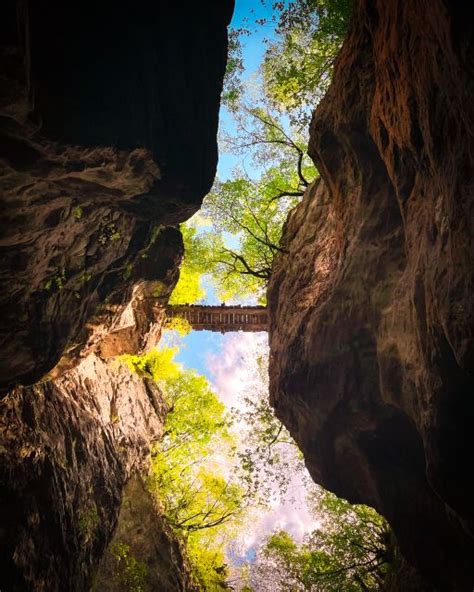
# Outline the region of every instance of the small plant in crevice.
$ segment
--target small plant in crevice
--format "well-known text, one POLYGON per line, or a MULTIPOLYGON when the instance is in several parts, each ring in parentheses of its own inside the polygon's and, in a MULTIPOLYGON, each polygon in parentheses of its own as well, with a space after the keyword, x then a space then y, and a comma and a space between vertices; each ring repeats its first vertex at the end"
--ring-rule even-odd
POLYGON ((132 262, 131 264, 130 262, 125 265, 125 268, 122 274, 122 276, 124 280, 128 280, 131 276, 132 275, 133 267, 132 262))
POLYGON ((157 225, 155 224, 152 228, 148 239, 146 244, 143 248, 140 253, 140 259, 149 259, 149 252, 152 247, 155 243, 157 239, 160 234, 166 227, 162 225, 157 225))
POLYGON ((95 505, 87 509, 82 510, 79 516, 78 525, 81 535, 86 542, 92 540, 94 533, 99 525, 100 521, 97 509, 95 505))
POLYGON ((153 282, 153 286, 152 293, 153 297, 158 298, 162 297, 163 295, 167 293, 168 288, 166 284, 159 280, 157 280, 153 282))
POLYGON ((89 282, 92 277, 92 274, 87 272, 84 272, 80 275, 79 280, 81 284, 84 284, 88 282, 89 282))
POLYGON ((54 273, 54 274, 47 279, 44 284, 44 289, 49 291, 53 289, 62 290, 66 281, 66 273, 64 268, 58 268, 54 273))
POLYGON ((110 222, 101 225, 99 229, 98 243, 103 246, 107 244, 110 241, 114 242, 120 239, 121 235, 115 223, 110 222))
POLYGON ((78 220, 82 219, 83 215, 83 208, 79 206, 75 208, 74 207, 73 214, 74 218, 78 220))
POLYGON ((146 592, 148 588, 147 589, 148 568, 146 564, 136 559, 130 551, 130 546, 122 542, 116 541, 111 546, 110 550, 116 561, 116 571, 115 575, 118 584, 122 586, 126 592, 146 592))

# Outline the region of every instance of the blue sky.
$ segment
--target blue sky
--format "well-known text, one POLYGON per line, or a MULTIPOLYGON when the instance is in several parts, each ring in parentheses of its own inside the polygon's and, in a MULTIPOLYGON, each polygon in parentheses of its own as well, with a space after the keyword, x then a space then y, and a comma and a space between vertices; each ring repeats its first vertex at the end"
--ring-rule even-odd
MULTIPOLYGON (((232 333, 223 335, 219 333, 206 331, 194 331, 179 340, 179 350, 175 359, 188 368, 194 369, 207 378, 223 402, 230 406, 238 406, 249 386, 249 370, 255 362, 257 351, 264 351, 267 347, 267 334, 257 333, 232 333)), ((296 499, 296 503, 285 499, 266 513, 260 515, 242 532, 235 551, 229 551, 229 558, 235 565, 244 560, 254 560, 255 551, 263 537, 278 527, 290 531, 296 539, 300 540, 306 530, 316 524, 308 512, 305 501, 305 489, 297 476, 290 488, 291 496, 296 499)), ((234 28, 249 28, 252 34, 242 37, 243 55, 245 71, 244 80, 250 81, 259 67, 266 48, 263 40, 273 37, 274 26, 271 22, 271 0, 264 4, 259 0, 237 0, 234 16, 230 25, 234 28), (256 19, 266 18, 268 22, 264 25, 256 25, 256 19)), ((233 169, 241 163, 242 157, 237 157, 220 150, 218 174, 221 181, 230 178, 233 169)), ((229 113, 223 108, 220 114, 220 129, 229 134, 235 133, 235 126, 229 113)), ((204 279, 204 286, 208 292, 205 301, 208 305, 220 303, 211 282, 204 279)), ((227 242, 235 241, 236 237, 228 236, 227 242)), ((165 335, 162 345, 170 344, 165 335)), ((248 172, 258 173, 258 168, 248 172)))
POLYGON ((208 331, 191 331, 191 333, 182 338, 176 360, 188 368, 192 368, 196 370, 201 374, 209 377, 209 370, 206 362, 207 358, 210 353, 216 353, 222 350, 224 336, 219 333, 208 331))
MULTIPOLYGON (((267 1, 264 5, 260 0, 237 0, 233 17, 231 23, 231 28, 239 29, 246 28, 252 32, 249 36, 241 35, 243 61, 245 70, 243 80, 248 82, 257 71, 261 63, 266 48, 264 40, 273 38, 274 32, 274 25, 271 20, 273 12, 271 8, 271 1, 267 1), (267 18, 267 23, 263 25, 255 23, 257 19, 267 18)), ((220 151, 217 175, 222 180, 226 180, 230 175, 233 168, 241 162, 242 158, 220 151)), ((231 116, 224 106, 220 114, 220 128, 231 134, 236 129, 231 116)))
MULTIPOLYGON (((250 35, 241 35, 243 61, 245 70, 243 79, 249 81, 257 71, 261 63, 266 48, 264 40, 272 38, 274 33, 274 26, 272 19, 271 1, 267 1, 264 5, 260 0, 237 0, 233 17, 230 26, 236 29, 245 28, 250 30, 250 35), (267 23, 263 25, 256 23, 257 19, 266 18, 267 23)), ((209 371, 205 362, 209 355, 222 351, 224 336, 218 333, 206 331, 193 332, 181 340, 179 353, 175 359, 189 368, 194 368, 200 373, 209 377, 209 371)), ((241 163, 242 158, 225 152, 220 148, 217 175, 221 180, 227 180, 231 175, 233 169, 241 163)), ((220 113, 220 129, 231 135, 235 131, 235 125, 229 112, 223 107, 220 113)), ((205 300, 207 304, 219 304, 211 283, 204 281, 204 286, 207 292, 205 300)), ((238 242, 235 237, 227 236, 227 243, 238 242)))

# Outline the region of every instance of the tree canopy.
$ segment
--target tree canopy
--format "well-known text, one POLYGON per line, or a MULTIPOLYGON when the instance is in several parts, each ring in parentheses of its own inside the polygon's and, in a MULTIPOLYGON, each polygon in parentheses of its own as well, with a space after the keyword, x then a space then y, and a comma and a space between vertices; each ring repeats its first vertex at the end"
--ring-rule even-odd
POLYGON ((308 124, 311 112, 324 95, 330 83, 334 63, 345 36, 352 8, 352 0, 293 0, 286 6, 282 3, 276 3, 281 10, 275 39, 268 43, 262 67, 265 94, 272 105, 283 113, 287 113, 293 121, 308 124))
POLYGON ((235 456, 232 437, 229 431, 230 417, 204 377, 191 370, 186 370, 174 360, 177 348, 163 348, 138 356, 121 356, 122 360, 134 371, 145 377, 152 378, 162 390, 165 402, 168 406, 162 439, 154 445, 148 487, 157 500, 169 525, 184 542, 196 581, 201 589, 211 591, 226 588, 227 569, 225 563, 224 548, 226 540, 245 504, 245 490, 238 481, 222 471, 222 461, 235 456), (219 450, 220 459, 216 457, 215 450, 219 450))
POLYGON ((259 172, 257 177, 252 177, 242 168, 235 170, 231 178, 226 181, 217 180, 204 202, 202 212, 205 219, 212 221, 212 226, 198 229, 183 225, 186 253, 182 274, 171 300, 171 304, 195 302, 201 295, 198 288, 200 276, 208 274, 212 279, 218 296, 221 300, 254 298, 260 303, 264 303, 266 285, 270 276, 274 256, 283 250, 280 244, 283 225, 289 211, 301 198, 305 189, 316 174, 316 169, 306 154, 304 137, 299 134, 290 135, 290 130, 268 111, 263 108, 243 108, 237 117, 239 134, 233 138, 225 139, 235 153, 250 154, 259 172))
POLYGON ((172 304, 197 302, 203 295, 199 282, 200 275, 207 274, 213 278, 218 296, 223 300, 254 297, 261 303, 265 300, 265 289, 270 276, 274 257, 282 249, 280 242, 284 222, 290 209, 296 205, 317 172, 306 153, 309 116, 329 85, 334 61, 343 41, 351 10, 351 0, 294 0, 288 3, 272 2, 278 23, 275 36, 268 40, 256 92, 247 92, 241 78, 244 72, 240 37, 250 32, 244 29, 230 30, 229 57, 222 99, 234 121, 232 133, 222 134, 221 143, 224 149, 244 160, 228 179, 216 181, 203 206, 204 215, 213 222, 211 231, 200 232, 183 226, 187 254, 179 283, 172 297, 172 304), (249 173, 245 161, 251 164, 249 173))
POLYGON ((297 451, 293 443, 282 439, 289 437, 277 420, 265 399, 267 388, 267 358, 261 356, 255 365, 256 375, 247 398, 248 406, 242 410, 226 410, 204 377, 191 370, 187 370, 174 361, 177 348, 162 348, 143 355, 121 357, 122 361, 141 376, 153 379, 162 391, 168 408, 162 440, 154 445, 148 485, 160 505, 169 524, 185 542, 196 578, 203 590, 219 590, 224 586, 228 576, 224 552, 226 544, 235 536, 236 530, 247 517, 246 512, 271 502, 272 485, 284 492, 288 477, 296 466, 291 469, 278 449, 278 445, 290 446, 293 454, 297 451), (242 449, 237 434, 241 435, 247 442, 246 449, 242 449))
MULTIPOLYGON (((217 180, 203 207, 204 215, 212 221, 212 231, 194 234, 193 240, 202 244, 198 265, 193 274, 194 280, 199 273, 211 274, 218 295, 222 300, 253 297, 263 303, 275 255, 282 250, 280 242, 284 222, 290 209, 296 205, 317 172, 306 153, 309 117, 329 85, 335 58, 342 44, 351 12, 352 0, 293 0, 287 3, 273 1, 274 19, 277 23, 275 35, 269 39, 258 79, 253 81, 251 93, 242 81, 244 71, 241 37, 250 33, 248 29, 231 29, 229 40, 229 56, 222 99, 234 122, 232 133, 221 134, 221 146, 233 155, 242 157, 242 165, 234 170, 229 179, 217 180), (247 169, 246 161, 250 163, 250 173, 247 169)), ((176 297, 182 303, 181 286, 177 285, 176 297)), ((192 275, 186 272, 182 281, 183 288, 192 275)), ((184 290, 190 303, 190 285, 184 290)), ((258 26, 265 25, 265 19, 258 19, 258 26)))
POLYGON ((375 592, 383 589, 383 584, 390 558, 390 546, 391 534, 386 521, 372 509, 366 506, 353 505, 319 488, 314 488, 312 496, 312 507, 320 522, 320 526, 306 537, 302 543, 296 543, 289 533, 284 531, 276 531, 266 539, 259 551, 256 561, 247 569, 248 589, 260 592, 285 592, 289 590, 296 592, 375 592))
MULTIPOLYGON (((296 446, 269 406, 267 396, 268 358, 253 351, 249 355, 254 361, 253 377, 244 396, 245 406, 227 411, 204 377, 182 367, 174 361, 176 348, 162 348, 141 356, 122 356, 123 361, 142 376, 154 379, 163 393, 168 410, 162 440, 154 445, 148 486, 156 498, 168 522, 185 544, 196 581, 202 590, 216 591, 228 588, 230 575, 226 562, 226 547, 246 519, 251 519, 251 510, 259 505, 271 503, 276 490, 284 494, 292 474, 303 467, 296 446), (236 438, 235 423, 241 438, 236 438)), ((289 590, 319 592, 364 592, 381 590, 390 556, 389 544, 390 532, 386 523, 375 511, 364 506, 353 506, 314 485, 309 496, 309 505, 320 525, 299 544, 285 531, 276 531, 263 542, 254 561, 243 566, 235 581, 243 579, 247 591, 274 592, 289 590)))
POLYGON ((240 407, 231 410, 235 419, 241 426, 243 444, 238 454, 244 469, 243 477, 253 491, 256 498, 262 497, 268 501, 275 501, 285 496, 291 481, 296 475, 303 476, 305 472, 302 456, 295 443, 286 429, 276 416, 268 400, 268 356, 264 352, 258 351, 249 353, 254 359, 249 370, 252 376, 240 407))

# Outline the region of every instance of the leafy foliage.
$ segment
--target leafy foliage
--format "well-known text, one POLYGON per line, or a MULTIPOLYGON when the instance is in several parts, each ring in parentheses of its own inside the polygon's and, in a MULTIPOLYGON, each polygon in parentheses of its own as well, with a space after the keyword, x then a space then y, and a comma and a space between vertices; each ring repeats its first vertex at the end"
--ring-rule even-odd
POLYGON ((226 521, 239 510, 240 489, 217 474, 215 465, 211 458, 213 450, 212 443, 218 438, 222 449, 222 442, 229 442, 228 423, 224 413, 224 407, 210 389, 206 379, 190 371, 184 371, 166 390, 166 397, 172 407, 166 420, 164 437, 154 452, 151 487, 159 496, 170 524, 177 529, 189 532, 211 527, 226 521))
POLYGON ((390 533, 387 523, 375 511, 366 506, 354 506, 319 488, 315 488, 312 497, 313 508, 321 523, 319 528, 306 537, 302 544, 297 544, 287 532, 279 531, 268 537, 260 551, 256 562, 251 568, 251 587, 262 592, 281 592, 289 590, 319 592, 362 592, 382 590, 384 578, 390 558, 388 553, 390 533))
POLYGON ((111 552, 116 560, 116 571, 115 578, 120 588, 130 592, 145 592, 148 588, 147 582, 148 574, 148 568, 146 564, 138 560, 131 554, 129 545, 121 542, 115 542, 111 548, 111 552))
MULTIPOLYGON (((253 183, 245 179, 239 178, 220 184, 216 182, 213 193, 208 196, 206 204, 207 211, 212 215, 217 232, 227 232, 237 236, 238 248, 230 248, 222 245, 213 262, 212 270, 218 286, 218 292, 223 300, 257 294, 260 303, 263 299, 263 289, 271 274, 271 267, 274 254, 280 250, 279 243, 281 229, 276 222, 279 208, 277 203, 267 204, 260 200, 253 183)), ((218 236, 214 241, 218 243, 218 236)))
MULTIPOLYGON (((254 380, 250 381, 245 399, 247 406, 230 416, 210 388, 205 378, 192 371, 185 371, 173 359, 176 349, 164 349, 141 356, 125 356, 126 363, 143 376, 153 377, 163 390, 169 408, 163 440, 154 447, 149 486, 159 502, 169 523, 186 544, 188 554, 200 589, 214 591, 228 588, 229 573, 225 561, 225 546, 232 540, 244 517, 243 512, 265 499, 268 503, 272 498, 272 487, 276 486, 283 493, 298 464, 294 443, 275 417, 267 399, 268 358, 264 352, 253 351, 249 354, 254 360, 254 380), (245 448, 238 450, 232 434, 233 422, 239 426, 245 440, 245 448)), ((340 591, 359 592, 380 590, 389 560, 388 544, 390 533, 384 520, 372 510, 364 506, 353 506, 316 486, 311 492, 310 504, 321 525, 298 544, 286 532, 277 532, 267 539, 258 554, 256 562, 242 567, 248 574, 247 590, 263 592, 293 591, 332 592, 340 591)))
POLYGON ((204 204, 205 216, 212 220, 214 228, 211 232, 198 233, 188 230, 185 239, 187 253, 180 280, 172 296, 171 304, 196 302, 203 296, 199 282, 200 275, 210 272, 216 285, 218 296, 223 300, 254 297, 262 304, 265 300, 264 292, 270 276, 274 257, 282 249, 280 242, 283 225, 289 210, 294 207, 317 172, 306 154, 308 114, 327 89, 334 61, 344 38, 351 9, 351 0, 294 0, 288 3, 274 2, 273 7, 279 16, 275 39, 268 41, 261 73, 262 81, 257 98, 246 93, 241 78, 243 71, 241 36, 249 33, 247 29, 231 30, 229 36, 229 56, 222 100, 234 118, 235 131, 222 137, 225 149, 236 155, 250 158, 258 173, 249 176, 243 166, 224 182, 217 181, 204 204))
POLYGON ((207 258, 208 267, 217 285, 218 294, 223 300, 253 296, 262 304, 265 300, 264 291, 270 275, 274 256, 281 250, 280 241, 283 225, 289 210, 298 202, 309 182, 317 172, 305 153, 303 139, 299 136, 292 138, 281 123, 268 112, 260 108, 243 108, 237 117, 239 122, 239 135, 235 138, 226 140, 234 152, 250 153, 261 172, 259 179, 252 179, 242 170, 236 171, 231 179, 224 182, 217 181, 203 204, 204 215, 213 221, 213 230, 207 234, 207 243, 210 253, 207 258), (225 235, 231 235, 235 238, 233 246, 226 245, 225 235))
POLYGON ((100 523, 99 513, 98 515, 97 507, 94 505, 87 508, 82 509, 79 514, 79 518, 78 523, 79 530, 84 540, 87 541, 91 541, 94 534, 100 523))
POLYGON ((133 370, 142 376, 154 379, 162 390, 169 409, 163 439, 153 447, 152 467, 148 482, 150 489, 160 504, 169 524, 185 541, 197 580, 203 590, 222 590, 228 575, 224 560, 224 549, 243 519, 247 509, 270 501, 274 484, 284 492, 286 480, 293 472, 279 446, 289 447, 294 456, 295 450, 292 442, 285 442, 286 433, 274 416, 266 400, 267 388, 267 356, 258 357, 256 383, 262 385, 260 390, 253 389, 247 399, 247 409, 229 414, 211 389, 206 379, 193 371, 185 370, 173 360, 177 348, 165 348, 140 356, 122 356, 122 360, 133 370), (243 421, 247 422, 247 449, 238 451, 232 430, 233 422, 239 424, 243 421))
POLYGON ((250 352, 256 358, 252 365, 254 378, 244 398, 242 408, 232 410, 238 424, 244 427, 244 444, 238 453, 243 469, 243 479, 251 491, 254 498, 261 503, 283 498, 286 494, 291 480, 298 474, 302 479, 305 473, 302 458, 293 439, 280 421, 276 418, 275 414, 268 401, 268 355, 264 352, 250 352))
POLYGON ((308 182, 316 174, 316 170, 303 151, 301 138, 293 141, 271 116, 258 110, 248 110, 247 117, 257 122, 254 130, 241 140, 258 148, 264 146, 261 150, 256 150, 256 158, 261 159, 266 155, 267 169, 263 168, 260 178, 256 181, 250 178, 242 171, 236 172, 233 178, 225 182, 216 181, 203 206, 203 215, 213 221, 211 230, 199 230, 185 225, 181 226, 185 240, 186 254, 181 270, 180 279, 170 299, 170 304, 181 304, 197 302, 204 293, 200 285, 200 278, 206 274, 210 274, 215 284, 218 297, 224 301, 231 299, 254 297, 261 303, 265 302, 265 288, 271 273, 272 264, 275 254, 282 250, 280 243, 282 228, 288 212, 300 199, 308 182), (232 238, 230 246, 228 237, 232 238))
MULTIPOLYGON (((185 238, 196 253, 194 264, 186 258, 181 278, 172 298, 172 304, 197 302, 202 295, 199 289, 199 274, 210 273, 215 281, 219 297, 223 300, 254 297, 262 304, 265 300, 264 292, 270 276, 274 257, 282 249, 280 242, 283 225, 289 210, 294 207, 317 172, 306 154, 307 128, 310 113, 329 86, 333 64, 346 32, 352 4, 351 0, 293 0, 287 3, 273 1, 274 19, 278 21, 275 38, 267 41, 267 48, 261 70, 261 78, 257 93, 252 95, 245 89, 241 78, 244 70, 241 37, 250 33, 244 28, 229 31, 229 55, 222 99, 235 123, 232 135, 222 133, 223 147, 233 154, 250 160, 257 173, 248 174, 244 165, 233 173, 231 179, 216 182, 204 205, 205 215, 212 220, 214 228, 211 232, 190 234, 185 238)), ((258 19, 257 24, 266 25, 265 19, 258 19)))
POLYGON ((203 590, 221 590, 226 587, 227 569, 224 562, 225 537, 236 522, 245 504, 245 493, 241 485, 229 475, 224 475, 218 470, 222 461, 230 461, 234 452, 229 429, 230 419, 205 378, 192 371, 185 370, 173 360, 176 348, 161 349, 142 356, 122 356, 122 360, 141 375, 153 378, 163 391, 169 410, 166 420, 164 437, 154 448, 152 454, 152 467, 148 482, 149 487, 161 506, 168 522, 179 536, 185 541, 196 579, 203 590), (219 450, 219 459, 214 453, 219 450))
POLYGON ((197 566, 195 576, 199 584, 200 590, 212 592, 221 592, 229 587, 226 582, 228 575, 228 570, 225 560, 224 547, 226 541, 222 540, 217 544, 215 535, 206 531, 201 531, 198 536, 194 534, 189 537, 187 543, 187 552, 192 564, 197 566))
POLYGON ((175 317, 167 318, 165 322, 165 329, 169 331, 176 331, 178 335, 182 337, 190 333, 192 329, 191 324, 185 319, 177 316, 175 317))
POLYGON ((243 92, 243 85, 241 80, 241 76, 244 70, 240 37, 243 31, 235 29, 229 29, 228 34, 228 55, 221 102, 232 110, 238 102, 243 92))
POLYGON ((272 166, 279 168, 283 166, 281 182, 289 184, 288 190, 303 192, 314 174, 315 170, 306 152, 307 137, 305 127, 297 124, 291 124, 269 105, 268 100, 264 96, 258 101, 254 100, 251 104, 241 101, 238 112, 233 114, 236 130, 233 134, 222 133, 221 137, 225 149, 236 155, 240 155, 251 160, 254 165, 265 170, 272 166), (304 175, 303 169, 306 165, 309 175, 304 175))
POLYGON ((206 268, 207 260, 209 256, 209 247, 204 239, 199 236, 197 228, 186 224, 181 224, 180 228, 183 238, 185 254, 180 270, 180 276, 178 282, 173 291, 170 298, 169 303, 173 305, 180 304, 192 304, 202 299, 205 295, 205 291, 201 285, 201 276, 206 268))
POLYGON ((276 3, 281 10, 276 39, 268 44, 263 64, 263 76, 266 96, 273 106, 282 112, 290 112, 291 120, 308 123, 310 112, 308 108, 313 109, 325 93, 330 83, 334 62, 345 36, 352 6, 352 0, 294 0, 285 7, 280 3, 276 3))
POLYGON ((162 349, 154 349, 145 354, 139 355, 123 355, 119 357, 119 360, 127 365, 131 371, 143 376, 151 378, 161 384, 171 384, 180 376, 181 368, 173 359, 179 348, 164 348, 162 349))

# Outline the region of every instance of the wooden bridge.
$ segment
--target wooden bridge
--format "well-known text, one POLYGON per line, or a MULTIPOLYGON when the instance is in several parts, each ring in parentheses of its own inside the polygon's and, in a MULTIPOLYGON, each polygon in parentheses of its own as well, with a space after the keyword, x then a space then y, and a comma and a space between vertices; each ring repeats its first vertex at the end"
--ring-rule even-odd
POLYGON ((223 304, 215 306, 209 305, 176 305, 167 307, 167 318, 173 318, 178 317, 187 320, 194 330, 206 330, 224 333, 234 331, 258 332, 263 331, 268 331, 268 315, 266 307, 262 306, 246 306, 234 305, 228 306, 223 304))

